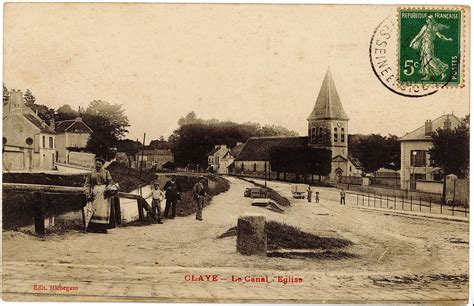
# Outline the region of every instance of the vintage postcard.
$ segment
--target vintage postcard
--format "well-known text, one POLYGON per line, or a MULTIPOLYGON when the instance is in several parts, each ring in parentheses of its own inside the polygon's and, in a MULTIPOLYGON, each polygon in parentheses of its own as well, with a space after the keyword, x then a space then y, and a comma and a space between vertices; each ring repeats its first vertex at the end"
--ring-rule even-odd
POLYGON ((2 299, 9 301, 101 301, 229 303, 467 303, 469 296, 469 252, 470 10, 468 6, 444 5, 200 4, 117 3, 5 3, 4 8, 4 32, 2 186, 2 299))

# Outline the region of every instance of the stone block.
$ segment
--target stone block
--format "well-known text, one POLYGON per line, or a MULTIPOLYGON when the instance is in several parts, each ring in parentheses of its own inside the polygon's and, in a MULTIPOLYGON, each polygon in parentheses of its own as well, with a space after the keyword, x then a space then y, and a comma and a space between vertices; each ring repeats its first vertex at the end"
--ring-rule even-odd
POLYGON ((267 252, 267 242, 266 223, 266 219, 264 216, 254 215, 248 215, 244 216, 240 216, 238 219, 237 230, 237 251, 244 255, 259 255, 266 256, 267 252))

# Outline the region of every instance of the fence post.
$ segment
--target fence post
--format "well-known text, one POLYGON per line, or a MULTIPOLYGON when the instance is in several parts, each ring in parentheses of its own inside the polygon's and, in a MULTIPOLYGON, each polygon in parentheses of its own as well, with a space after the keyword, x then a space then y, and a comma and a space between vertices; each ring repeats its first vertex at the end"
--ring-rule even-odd
POLYGON ((380 195, 380 208, 382 208, 382 195, 380 195))
POLYGON ((467 214, 467 203, 466 203, 462 206, 464 206, 464 215, 466 218, 467 214))
POLYGON ((402 210, 404 210, 404 195, 402 195, 402 210))
POLYGON ((396 209, 396 196, 394 196, 394 209, 396 209))
POLYGON ((139 219, 140 221, 144 221, 144 214, 142 205, 141 200, 142 199, 137 199, 137 204, 139 219))
POLYGON ((410 197, 410 211, 412 211, 413 201, 412 194, 410 197))
POLYGON ((452 203, 452 214, 454 217, 454 200, 452 203))
POLYGON ((35 227, 35 233, 42 236, 45 235, 44 213, 44 209, 43 194, 42 192, 34 192, 33 197, 34 201, 33 206, 34 217, 35 227))
POLYGON ((429 212, 431 213, 432 208, 432 204, 431 197, 429 199, 429 212))
POLYGON ((364 206, 365 194, 363 194, 362 197, 362 206, 364 206))
POLYGON ((421 197, 420 195, 419 202, 419 209, 421 213, 421 197))
POLYGON ((440 212, 442 215, 443 211, 443 200, 442 198, 440 202, 441 204, 440 212))
POLYGON ((387 194, 386 199, 387 207, 388 209, 389 201, 389 197, 387 194))
POLYGON ((359 205, 359 194, 357 192, 357 205, 359 205))

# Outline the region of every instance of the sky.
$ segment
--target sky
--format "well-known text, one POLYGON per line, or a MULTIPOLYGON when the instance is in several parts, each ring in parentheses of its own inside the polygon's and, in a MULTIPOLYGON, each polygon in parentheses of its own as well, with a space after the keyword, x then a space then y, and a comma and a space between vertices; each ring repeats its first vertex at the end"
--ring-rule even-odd
POLYGON ((463 117, 469 112, 469 91, 467 87, 446 89, 428 97, 413 99, 394 94, 385 88, 374 75, 370 65, 368 53, 370 39, 375 27, 389 14, 396 12, 396 7, 390 6, 282 5, 212 5, 148 4, 6 3, 4 14, 4 81, 7 87, 22 90, 31 89, 38 102, 56 108, 66 103, 76 109, 94 100, 102 100, 123 105, 130 122, 128 138, 140 140, 145 132, 149 141, 162 135, 168 137, 177 127, 177 120, 194 110, 199 118, 282 125, 305 136, 307 132, 307 118, 311 112, 326 71, 329 66, 342 103, 349 118, 349 134, 372 133, 403 135, 423 125, 426 119, 433 119, 448 112, 463 117))

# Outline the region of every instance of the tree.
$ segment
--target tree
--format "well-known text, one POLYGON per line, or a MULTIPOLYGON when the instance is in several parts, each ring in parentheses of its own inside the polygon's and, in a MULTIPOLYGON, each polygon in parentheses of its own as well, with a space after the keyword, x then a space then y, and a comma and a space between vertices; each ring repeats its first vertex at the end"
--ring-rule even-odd
POLYGON ((30 90, 31 89, 27 89, 25 93, 23 98, 25 103, 25 105, 29 106, 35 103, 36 99, 30 90))
POLYGON ((215 119, 202 120, 198 118, 194 112, 190 112, 185 117, 180 119, 178 123, 180 125, 167 140, 174 154, 176 166, 185 166, 189 164, 199 165, 203 168, 207 168, 207 154, 213 149, 215 145, 226 145, 233 148, 237 142, 246 142, 248 138, 256 136, 296 136, 297 133, 280 126, 269 125, 262 127, 258 124, 249 122, 241 124, 228 121, 222 122, 215 119))
POLYGON ((138 152, 142 146, 142 143, 137 140, 136 141, 128 139, 122 139, 117 141, 117 145, 116 145, 118 153, 119 152, 124 152, 129 156, 135 156, 138 152))
POLYGON ((331 170, 332 154, 330 150, 307 147, 272 147, 269 152, 269 160, 272 170, 278 173, 294 173, 298 175, 308 175, 306 174, 317 175, 320 177, 329 175, 331 170))
POLYGON ((67 104, 66 104, 64 105, 63 105, 56 110, 55 116, 55 120, 58 121, 68 120, 77 118, 80 115, 78 111, 73 110, 71 106, 67 104))
POLYGON ((152 140, 149 145, 148 147, 154 149, 170 149, 171 147, 168 141, 167 142, 163 136, 159 136, 161 137, 157 140, 152 140))
POLYGON ((432 135, 433 143, 432 148, 428 151, 432 165, 441 168, 443 175, 454 174, 460 178, 466 178, 469 174, 469 128, 467 123, 466 125, 467 119, 461 125, 454 129, 437 129, 435 133, 432 135))
POLYGON ((87 149, 92 152, 105 158, 109 158, 110 148, 116 147, 118 142, 128 131, 129 122, 127 117, 124 113, 125 110, 118 104, 111 104, 107 102, 99 100, 95 100, 90 103, 83 116, 84 121, 93 131, 87 145, 87 149))
POLYGON ((363 135, 356 134, 358 135, 349 135, 348 150, 351 156, 359 160, 361 163, 365 173, 371 173, 376 171, 381 168, 386 168, 394 170, 400 169, 400 145, 398 141, 398 137, 394 135, 390 135, 387 137, 377 134, 363 135))

